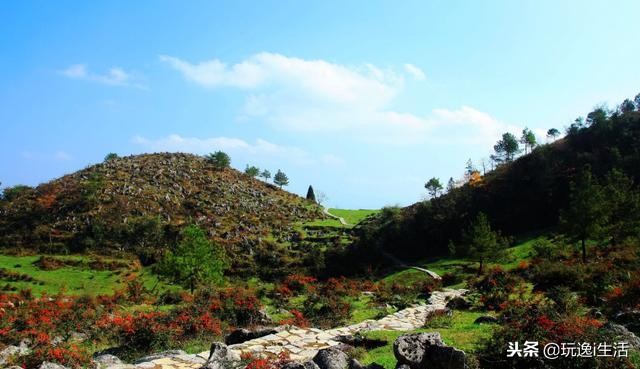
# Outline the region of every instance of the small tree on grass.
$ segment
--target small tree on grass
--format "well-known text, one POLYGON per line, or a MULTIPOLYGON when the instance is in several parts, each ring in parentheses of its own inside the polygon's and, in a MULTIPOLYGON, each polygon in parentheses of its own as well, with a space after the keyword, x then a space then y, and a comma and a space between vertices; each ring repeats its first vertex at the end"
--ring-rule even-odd
POLYGON ((231 161, 231 159, 229 155, 222 151, 216 151, 216 152, 208 154, 206 157, 207 161, 212 164, 215 168, 221 169, 230 167, 231 161))
POLYGON ((259 168, 255 166, 251 166, 247 165, 244 172, 251 177, 257 177, 260 173, 260 172, 259 168))
POLYGON ((274 183, 280 187, 281 188, 289 184, 289 181, 287 175, 279 169, 278 170, 274 177, 274 183))
POLYGON ((265 170, 262 171, 262 173, 260 173, 260 177, 264 178, 265 181, 267 181, 271 178, 271 174, 270 171, 265 169, 265 170))
POLYGON ((173 283, 177 283, 187 288, 193 293, 197 286, 207 283, 220 283, 223 279, 224 270, 228 267, 227 259, 224 251, 222 247, 209 241, 204 231, 196 225, 190 225, 181 232, 181 241, 174 250, 168 251, 160 263, 157 270, 160 275, 173 283))
POLYGON ((605 226, 607 213, 605 203, 604 191, 597 181, 592 175, 589 167, 587 165, 579 174, 577 180, 570 183, 570 189, 569 204, 567 208, 561 211, 560 218, 560 224, 565 234, 569 236, 574 240, 579 240, 581 244, 583 262, 587 261, 586 241, 589 239, 597 239, 601 237, 605 226))
POLYGON ((498 259, 502 254, 504 250, 504 245, 499 233, 492 230, 487 215, 481 212, 477 216, 467 229, 463 233, 463 244, 459 247, 455 248, 456 253, 479 262, 478 274, 482 273, 484 262, 498 259))

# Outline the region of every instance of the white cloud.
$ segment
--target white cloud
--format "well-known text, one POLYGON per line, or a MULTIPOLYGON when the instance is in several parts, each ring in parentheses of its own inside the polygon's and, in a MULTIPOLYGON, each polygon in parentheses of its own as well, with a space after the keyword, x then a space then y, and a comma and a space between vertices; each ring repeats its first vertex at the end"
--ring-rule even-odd
POLYGON ((426 76, 424 72, 418 67, 412 64, 408 63, 407 62, 404 66, 405 71, 411 75, 417 80, 421 81, 426 79, 426 76))
POLYGON ((345 133, 371 141, 405 143, 414 142, 424 135, 427 123, 423 118, 407 113, 395 111, 390 107, 404 85, 404 76, 388 69, 382 69, 370 64, 352 67, 320 60, 308 60, 271 53, 258 53, 236 64, 228 65, 217 59, 194 64, 172 56, 161 56, 160 59, 182 73, 187 80, 207 88, 233 87, 247 92, 245 103, 239 118, 244 121, 257 118, 277 128, 289 131, 308 132, 345 133))
MULTIPOLYGON (((345 135, 369 142, 404 145, 431 142, 455 142, 469 144, 493 145, 503 132, 508 131, 519 134, 523 127, 500 121, 489 114, 468 106, 463 106, 456 110, 435 109, 430 113, 422 116, 393 109, 394 102, 404 87, 403 74, 369 64, 358 66, 347 66, 320 60, 308 60, 271 53, 259 53, 237 63, 229 65, 217 59, 194 64, 172 56, 160 56, 161 60, 181 72, 186 79, 206 88, 236 88, 246 92, 245 102, 239 117, 241 121, 258 120, 281 130, 316 134, 320 133, 345 135)), ((403 65, 403 73, 417 80, 424 80, 427 76, 418 66, 408 63, 403 65)))
POLYGON ((256 161, 275 159, 284 160, 297 165, 306 165, 318 162, 333 165, 343 161, 336 156, 329 154, 322 156, 320 160, 313 159, 306 151, 297 147, 279 145, 260 138, 256 139, 255 143, 250 143, 244 140, 238 138, 222 137, 200 138, 194 137, 185 137, 175 134, 166 137, 155 139, 151 139, 139 136, 133 138, 133 143, 139 145, 148 151, 161 152, 188 152, 202 155, 219 150, 227 152, 232 156, 237 155, 246 160, 249 159, 256 161))
POLYGON ((93 73, 89 71, 86 65, 82 64, 76 64, 70 66, 61 72, 61 74, 69 78, 74 79, 90 81, 115 86, 125 86, 144 87, 135 83, 134 80, 133 74, 125 71, 118 67, 113 67, 103 74, 93 73))

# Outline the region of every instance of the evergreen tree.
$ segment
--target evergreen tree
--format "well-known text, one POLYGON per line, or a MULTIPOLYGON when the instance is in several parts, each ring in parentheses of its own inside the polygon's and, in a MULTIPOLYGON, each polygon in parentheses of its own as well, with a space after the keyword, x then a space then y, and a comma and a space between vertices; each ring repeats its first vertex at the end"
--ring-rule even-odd
POLYGON ((104 162, 107 162, 118 158, 119 156, 115 153, 110 153, 106 155, 104 159, 104 162))
POLYGON ((227 258, 222 247, 209 241, 204 231, 196 225, 190 225, 181 232, 181 240, 175 249, 166 253, 163 259, 159 264, 156 270, 160 276, 174 283, 178 283, 186 288, 188 287, 192 294, 197 286, 207 283, 220 283, 223 279, 224 271, 228 266, 227 258))
POLYGON ((516 154, 520 151, 518 142, 516 138, 513 134, 507 132, 502 135, 502 139, 497 142, 494 146, 494 150, 497 155, 492 155, 492 159, 498 162, 509 162, 514 159, 516 154))
POLYGON ((455 182, 453 178, 451 176, 447 184, 447 192, 451 192, 455 187, 455 182))
POLYGON ((441 190, 443 189, 443 187, 438 178, 432 177, 425 185, 425 187, 429 193, 430 197, 432 198, 436 198, 441 190))
POLYGON ((460 255, 479 262, 478 274, 482 273, 484 262, 498 259, 503 254, 504 246, 499 233, 492 230, 488 218, 484 213, 480 212, 471 224, 463 233, 463 245, 456 247, 450 242, 449 248, 460 255))
POLYGON ((573 239, 581 242, 582 256, 583 262, 587 261, 586 241, 592 239, 598 239, 602 236, 606 221, 607 212, 605 207, 604 194, 602 187, 598 184, 597 180, 593 177, 589 166, 586 166, 580 173, 576 181, 570 182, 570 189, 569 204, 567 208, 562 210, 560 216, 560 224, 564 233, 573 239))
POLYGON ((636 107, 634 103, 634 102, 629 99, 625 99, 621 104, 619 108, 619 111, 622 113, 628 113, 634 111, 636 107))
POLYGON ((636 237, 640 236, 640 194, 634 187, 633 180, 617 169, 613 169, 607 176, 604 191, 606 202, 605 208, 608 213, 607 233, 611 238, 611 244, 615 246, 619 242, 628 237, 636 237))
POLYGON ((310 185, 309 187, 306 195, 306 199, 315 203, 316 201, 316 199, 314 191, 312 186, 310 185))
POLYGON ((265 171, 264 169, 260 175, 260 177, 264 178, 264 180, 268 182, 268 181, 271 177, 271 175, 270 171, 265 169, 265 171))
POLYGON ((559 130, 555 128, 552 128, 547 131, 547 138, 554 140, 560 135, 560 131, 559 130))
POLYGON ((229 155, 222 151, 216 151, 216 152, 208 154, 205 159, 215 167, 219 169, 227 168, 230 167, 231 161, 231 159, 229 155))
POLYGON ((260 171, 258 167, 254 166, 250 166, 247 164, 244 172, 251 177, 257 177, 260 173, 260 171))
POLYGON ((278 170, 274 177, 274 183, 280 187, 281 188, 289 184, 289 181, 287 175, 279 169, 278 170))
POLYGON ((526 128, 522 131, 522 135, 520 141, 524 146, 525 154, 527 153, 527 149, 528 147, 530 152, 535 146, 537 144, 535 135, 532 131, 527 128, 526 128))

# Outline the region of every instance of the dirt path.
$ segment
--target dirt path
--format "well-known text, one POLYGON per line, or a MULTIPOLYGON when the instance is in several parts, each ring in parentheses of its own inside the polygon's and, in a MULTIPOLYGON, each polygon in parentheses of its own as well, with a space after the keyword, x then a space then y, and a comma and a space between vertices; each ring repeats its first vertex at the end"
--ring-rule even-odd
POLYGON ((341 224, 345 226, 349 226, 350 224, 347 223, 344 218, 340 217, 330 213, 328 208, 324 207, 323 208, 323 213, 333 218, 338 220, 341 224))

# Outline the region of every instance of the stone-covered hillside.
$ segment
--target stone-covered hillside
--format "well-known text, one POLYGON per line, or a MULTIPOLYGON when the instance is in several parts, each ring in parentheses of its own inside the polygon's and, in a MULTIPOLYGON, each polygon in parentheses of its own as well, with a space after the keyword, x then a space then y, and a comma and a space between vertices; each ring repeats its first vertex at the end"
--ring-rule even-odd
POLYGON ((41 185, 35 188, 17 187, 7 190, 0 204, 0 247, 37 249, 50 252, 77 251, 92 251, 107 253, 126 251, 138 254, 143 260, 156 258, 159 249, 172 243, 183 226, 188 223, 196 223, 207 231, 212 238, 225 246, 234 259, 242 255, 253 255, 255 246, 266 240, 280 239, 291 233, 293 222, 324 218, 320 208, 302 198, 232 169, 217 169, 203 158, 195 155, 162 153, 115 158, 41 185))

